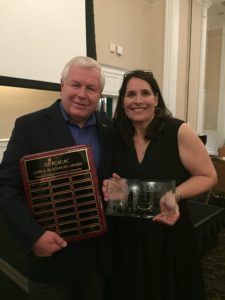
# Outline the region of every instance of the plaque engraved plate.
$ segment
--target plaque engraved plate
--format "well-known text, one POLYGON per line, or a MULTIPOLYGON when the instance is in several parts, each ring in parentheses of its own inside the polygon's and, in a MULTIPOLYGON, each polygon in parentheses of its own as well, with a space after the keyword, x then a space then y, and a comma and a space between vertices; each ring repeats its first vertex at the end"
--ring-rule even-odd
POLYGON ((47 230, 55 231, 63 238, 67 241, 72 241, 97 236, 106 232, 107 228, 99 189, 99 185, 93 158, 91 147, 87 145, 80 145, 51 151, 35 154, 25 156, 21 159, 20 164, 24 187, 25 194, 28 205, 34 216, 40 225, 47 230))

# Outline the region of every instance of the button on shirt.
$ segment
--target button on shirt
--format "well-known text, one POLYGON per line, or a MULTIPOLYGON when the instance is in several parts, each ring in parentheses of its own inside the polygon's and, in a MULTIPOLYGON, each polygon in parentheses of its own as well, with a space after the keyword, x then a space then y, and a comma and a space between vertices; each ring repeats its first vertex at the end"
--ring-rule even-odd
POLYGON ((95 163, 96 167, 96 169, 98 169, 100 162, 100 146, 98 133, 96 123, 96 118, 93 112, 93 114, 92 114, 86 122, 83 128, 81 128, 75 124, 71 122, 68 115, 65 111, 61 103, 60 104, 60 108, 63 116, 68 125, 69 130, 72 135, 74 140, 77 145, 82 144, 87 144, 91 146, 95 163))

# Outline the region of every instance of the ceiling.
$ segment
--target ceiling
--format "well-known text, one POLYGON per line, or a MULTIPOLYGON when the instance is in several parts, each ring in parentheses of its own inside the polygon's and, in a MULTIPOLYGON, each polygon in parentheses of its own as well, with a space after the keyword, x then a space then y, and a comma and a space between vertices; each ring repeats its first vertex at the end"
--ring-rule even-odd
MULTIPOLYGON (((225 0, 205 0, 205 3, 212 3, 208 10, 208 27, 209 29, 213 29, 223 26, 221 25, 225 25, 225 0)), ((151 5, 157 4, 162 2, 166 0, 139 0, 142 2, 146 4, 151 5)))
POLYGON ((210 0, 212 3, 208 10, 208 28, 211 29, 217 28, 222 26, 225 25, 225 0, 210 0))

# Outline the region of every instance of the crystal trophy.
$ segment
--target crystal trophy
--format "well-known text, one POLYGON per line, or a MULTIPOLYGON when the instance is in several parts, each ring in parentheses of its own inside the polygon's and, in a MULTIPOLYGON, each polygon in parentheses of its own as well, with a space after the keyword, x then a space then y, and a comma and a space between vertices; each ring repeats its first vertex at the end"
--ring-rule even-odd
POLYGON ((111 196, 110 200, 107 201, 106 211, 107 215, 116 216, 120 217, 121 216, 141 218, 152 218, 160 212, 160 200, 169 192, 175 193, 175 181, 151 181, 132 180, 122 179, 122 184, 119 192, 117 188, 113 187, 113 181, 109 192, 111 196), (119 200, 117 199, 117 195, 120 195, 119 200))

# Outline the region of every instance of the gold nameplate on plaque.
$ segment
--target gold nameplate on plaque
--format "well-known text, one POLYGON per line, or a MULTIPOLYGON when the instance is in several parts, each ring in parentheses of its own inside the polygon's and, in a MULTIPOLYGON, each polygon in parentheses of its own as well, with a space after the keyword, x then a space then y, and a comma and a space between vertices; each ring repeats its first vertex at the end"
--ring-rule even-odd
POLYGON ((25 156, 21 159, 20 164, 23 179, 25 195, 28 205, 39 224, 47 230, 55 231, 63 238, 68 241, 72 241, 97 236, 107 232, 106 223, 99 189, 99 185, 93 158, 91 147, 87 145, 81 145, 35 154, 25 156))

